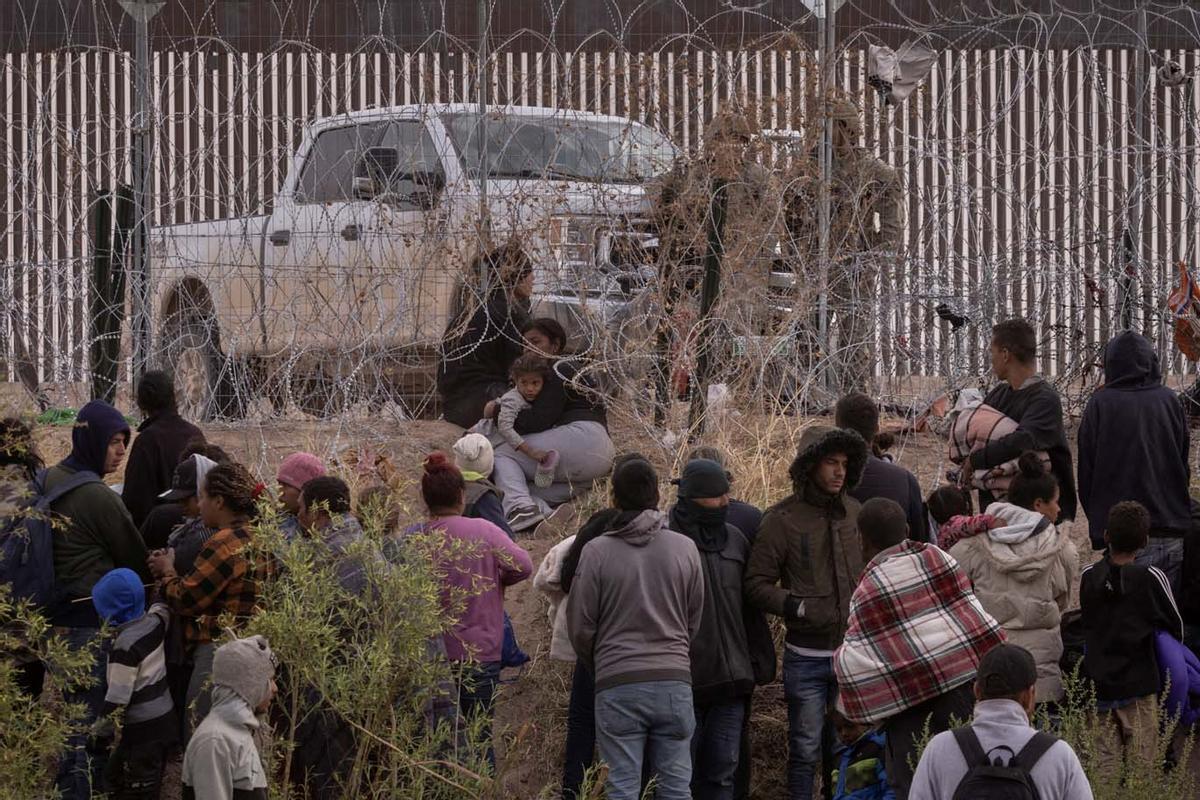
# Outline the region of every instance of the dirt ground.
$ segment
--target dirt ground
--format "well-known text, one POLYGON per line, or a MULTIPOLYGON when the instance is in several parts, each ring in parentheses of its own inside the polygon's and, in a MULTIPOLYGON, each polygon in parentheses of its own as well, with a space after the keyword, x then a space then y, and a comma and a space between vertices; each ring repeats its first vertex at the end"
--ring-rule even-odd
MULTIPOLYGON (((448 449, 460 431, 444 422, 402 420, 383 413, 322 422, 303 417, 203 426, 209 438, 246 464, 270 485, 279 459, 300 448, 339 462, 355 486, 371 479, 372 464, 385 471, 393 468, 415 502, 414 484, 424 454, 435 449, 448 449), (368 467, 352 466, 365 461, 368 467)), ((506 601, 520 644, 533 660, 521 670, 508 675, 498 703, 500 770, 506 797, 534 798, 550 788, 554 797, 560 777, 571 666, 549 660, 550 628, 545 600, 528 581, 510 589, 506 601)), ((706 439, 728 451, 735 478, 735 494, 763 506, 781 498, 787 491, 786 471, 801 431, 810 424, 829 424, 829 420, 782 417, 759 419, 734 416, 725 419, 720 433, 706 439)), ((787 723, 781 683, 758 689, 753 712, 754 757, 753 798, 783 797, 787 723)), ((647 428, 636 414, 614 415, 612 427, 618 451, 637 449, 658 463, 665 480, 688 447, 676 437, 665 437, 647 428)), ((926 494, 938 484, 945 467, 945 442, 931 433, 901 435, 892 451, 899 463, 916 473, 926 494)), ((47 462, 53 463, 69 451, 70 427, 39 426, 36 439, 47 462)), ((531 537, 520 540, 537 564, 556 541, 575 530, 555 531, 544 526, 531 537)), ((21 395, 0 395, 0 414, 29 411, 21 395)), ((1084 525, 1077 523, 1073 533, 1083 563, 1092 559, 1084 525)), ((178 797, 178 767, 174 767, 164 799, 178 797)), ((602 502, 598 495, 578 501, 582 514, 602 502)), ((887 420, 884 427, 900 428, 901 420, 887 420)), ((122 479, 119 473, 109 478, 114 484, 122 479)))

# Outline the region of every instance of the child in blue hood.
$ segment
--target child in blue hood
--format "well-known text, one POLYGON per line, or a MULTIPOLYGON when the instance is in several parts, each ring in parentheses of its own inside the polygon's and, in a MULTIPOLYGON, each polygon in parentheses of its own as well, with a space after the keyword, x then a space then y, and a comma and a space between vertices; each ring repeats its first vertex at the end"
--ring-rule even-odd
POLYGON ((835 710, 832 715, 835 729, 842 746, 838 754, 839 767, 832 774, 833 800, 895 800, 894 790, 889 786, 884 765, 885 737, 883 732, 849 720, 835 710))
POLYGON ((141 578, 130 569, 120 568, 106 573, 93 588, 93 602, 101 619, 116 630, 107 660, 105 701, 100 719, 93 728, 93 733, 104 739, 111 736, 114 713, 123 712, 121 742, 110 758, 106 774, 108 796, 114 800, 158 797, 167 751, 178 740, 178 724, 167 682, 164 647, 169 615, 166 605, 157 602, 146 612, 144 589, 141 578))

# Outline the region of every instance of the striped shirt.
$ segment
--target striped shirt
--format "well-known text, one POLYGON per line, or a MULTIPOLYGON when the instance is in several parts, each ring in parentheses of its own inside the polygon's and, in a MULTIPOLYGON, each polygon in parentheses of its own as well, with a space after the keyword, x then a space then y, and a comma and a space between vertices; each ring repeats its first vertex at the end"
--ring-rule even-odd
POLYGON ((185 643, 190 651, 198 644, 216 641, 221 636, 222 616, 231 616, 235 620, 245 620, 251 616, 257 601, 255 569, 243 551, 250 541, 250 531, 244 527, 221 530, 209 537, 196 557, 193 569, 187 576, 173 576, 162 583, 163 597, 171 611, 183 618, 185 643))
POLYGON ((124 707, 124 736, 135 736, 139 739, 168 738, 175 733, 174 707, 167 683, 164 645, 170 613, 165 605, 156 602, 142 617, 119 626, 108 657, 107 670, 107 689, 103 711, 105 717, 124 707))

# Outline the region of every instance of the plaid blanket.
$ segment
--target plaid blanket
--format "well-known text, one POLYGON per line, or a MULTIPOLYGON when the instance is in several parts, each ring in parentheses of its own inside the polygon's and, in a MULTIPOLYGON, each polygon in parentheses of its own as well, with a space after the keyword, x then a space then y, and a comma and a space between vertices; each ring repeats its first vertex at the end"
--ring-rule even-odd
MULTIPOLYGON (((1018 423, 991 406, 982 403, 956 412, 957 416, 950 431, 948 458, 954 464, 961 465, 968 455, 983 448, 989 443, 1000 439, 1016 431, 1018 423)), ((975 470, 972 482, 974 488, 986 490, 999 500, 1003 500, 1011 483, 1018 472, 1018 461, 1014 459, 992 468, 975 470)), ((1049 472, 1050 464, 1048 453, 1039 451, 1045 469, 1049 472)), ((948 478, 957 482, 957 475, 948 472, 948 478)))
POLYGON ((848 629, 843 643, 834 654, 833 665, 839 688, 839 703, 847 719, 873 725, 972 680, 981 656, 1006 638, 1000 626, 982 607, 971 588, 970 581, 954 559, 935 546, 908 540, 877 555, 867 566, 851 600, 848 629))

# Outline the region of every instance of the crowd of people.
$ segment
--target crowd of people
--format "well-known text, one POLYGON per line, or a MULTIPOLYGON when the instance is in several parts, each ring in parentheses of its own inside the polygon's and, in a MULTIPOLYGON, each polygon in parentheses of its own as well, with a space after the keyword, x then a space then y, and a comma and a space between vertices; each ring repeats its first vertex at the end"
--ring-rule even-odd
MULTIPOLYGON (((787 796, 931 800, 985 796, 1002 781, 1021 783, 1043 800, 1092 797, 1080 760, 1066 743, 1033 727, 1036 710, 1052 721, 1064 696, 1063 664, 1082 656, 1082 674, 1094 684, 1108 762, 1154 758, 1160 693, 1182 681, 1198 627, 1193 535, 1188 428, 1178 397, 1164 386, 1151 342, 1130 332, 1115 337, 1105 355, 1105 385, 1090 398, 1078 434, 1078 464, 1071 457, 1059 394, 1036 372, 1036 332, 1021 319, 994 328, 990 354, 998 386, 974 406, 1004 422, 959 454, 955 478, 923 498, 916 478, 887 454, 876 402, 857 392, 838 401, 832 425, 809 425, 788 468, 791 493, 764 512, 734 497, 736 482, 719 449, 698 446, 685 460, 663 511, 662 477, 648 456, 632 452, 614 458, 603 402, 565 352, 567 336, 553 320, 516 321, 506 306, 528 289, 527 263, 498 264, 504 280, 487 308, 464 320, 462 363, 441 369, 448 418, 467 429, 448 452, 427 455, 419 484, 426 518, 405 525, 385 488, 369 487, 358 497, 314 455, 296 451, 280 461, 275 478, 279 524, 287 547, 312 547, 345 591, 361 596, 369 578, 359 550, 361 509, 383 501, 388 532, 377 558, 397 558, 388 546, 418 533, 450 543, 435 570, 453 626, 430 649, 452 669, 454 719, 471 720, 482 741, 481 762, 496 765, 490 725, 502 668, 523 660, 504 608, 505 588, 530 578, 550 601, 551 658, 575 664, 568 707, 561 796, 574 800, 602 761, 609 800, 633 800, 652 784, 656 797, 725 800, 749 797, 751 712, 756 687, 776 681, 780 660, 770 619, 783 630, 782 683, 787 705, 787 796), (571 518, 556 509, 606 475, 609 502, 551 546, 537 569, 517 536, 543 520, 554 533, 571 518), (1098 560, 1084 568, 1070 532, 1081 500, 1098 560), (1078 585, 1082 655, 1064 645, 1073 588, 1078 585)), ((13 418, 0 423, 0 517, 13 518, 40 495, 60 522, 53 536, 54 595, 43 611, 71 649, 96 648, 93 683, 66 687, 65 698, 86 710, 58 766, 57 785, 63 798, 86 798, 102 786, 114 798, 157 798, 166 761, 179 751, 186 798, 265 797, 271 780, 254 742, 275 694, 276 658, 268 641, 245 631, 279 565, 252 547, 266 487, 176 412, 170 376, 152 371, 140 380, 136 397, 144 419, 136 437, 118 409, 96 400, 79 410, 68 457, 45 469, 28 426, 13 418), (128 453, 124 482, 117 493, 102 480, 119 470, 128 453)), ((343 765, 323 728, 294 773, 336 798, 343 765)), ((29 651, 11 654, 22 692, 35 699, 43 692, 44 667, 29 651)))

